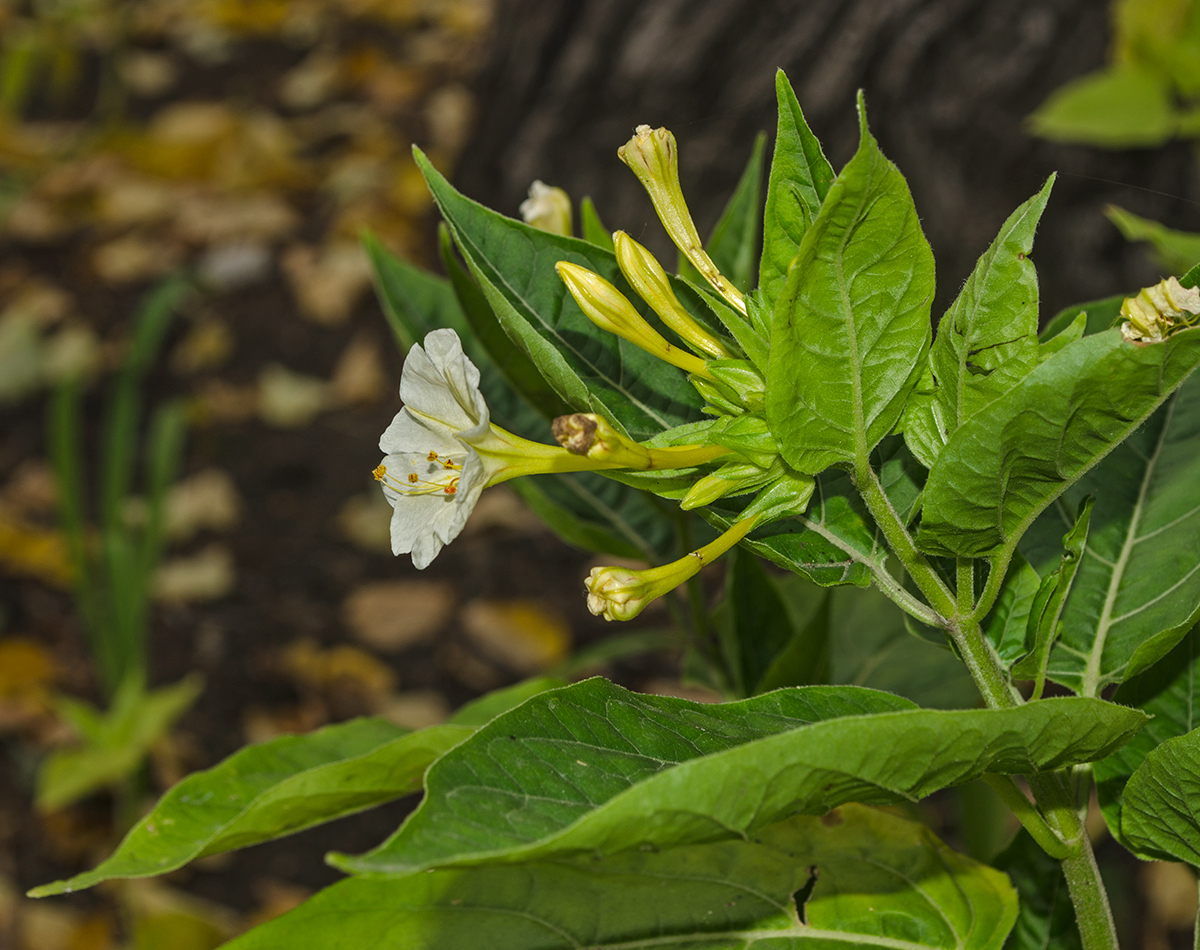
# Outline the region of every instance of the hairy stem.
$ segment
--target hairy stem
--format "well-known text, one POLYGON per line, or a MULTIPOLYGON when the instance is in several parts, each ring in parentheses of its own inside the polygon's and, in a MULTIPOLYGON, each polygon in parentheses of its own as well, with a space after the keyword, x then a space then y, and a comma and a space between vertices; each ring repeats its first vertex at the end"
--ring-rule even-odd
MULTIPOLYGON (((1016 546, 1011 541, 991 562, 991 572, 978 602, 972 607, 973 591, 951 593, 925 557, 917 550, 912 537, 890 503, 866 457, 858 459, 854 480, 870 511, 898 559, 935 610, 990 709, 1014 708, 1024 702, 979 624, 996 599, 1016 546)), ((1107 895, 1086 832, 1063 776, 1057 773, 1036 773, 1028 777, 1037 804, 1055 838, 1069 849, 1062 865, 1076 913, 1083 950, 1119 950, 1107 895)), ((966 568, 961 560, 957 570, 959 586, 963 585, 966 568)))
POLYGON ((1038 810, 1019 789, 1010 776, 991 773, 986 773, 981 777, 999 796, 1010 809, 1042 849, 1052 856, 1060 860, 1064 859, 1070 855, 1070 849, 1048 825, 1038 810))

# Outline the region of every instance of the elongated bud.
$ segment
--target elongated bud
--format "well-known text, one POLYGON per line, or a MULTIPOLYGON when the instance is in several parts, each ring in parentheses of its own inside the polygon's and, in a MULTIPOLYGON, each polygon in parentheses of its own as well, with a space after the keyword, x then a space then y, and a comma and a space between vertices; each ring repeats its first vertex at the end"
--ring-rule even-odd
POLYGON ((672 133, 664 128, 652 129, 647 125, 639 125, 631 139, 617 151, 619 158, 632 169, 648 192, 660 220, 677 247, 718 292, 745 316, 747 310, 743 295, 723 276, 705 251, 683 196, 679 179, 676 141, 672 133))
POLYGON ((673 346, 647 323, 623 294, 601 276, 582 267, 565 261, 555 264, 559 275, 587 317, 598 326, 627 340, 659 358, 688 372, 711 379, 704 360, 673 346))
POLYGON ((754 525, 755 518, 746 518, 736 524, 711 543, 670 564, 648 570, 638 571, 617 567, 598 567, 593 569, 584 583, 588 592, 587 605, 592 614, 611 620, 627 621, 636 618, 648 604, 691 578, 706 564, 716 559, 744 537, 754 525))
POLYGON ((1146 344, 1162 342, 1174 331, 1194 324, 1196 316, 1200 314, 1200 289, 1182 287, 1177 278, 1171 277, 1156 285, 1142 290, 1134 297, 1128 298, 1122 303, 1120 315, 1125 321, 1121 328, 1124 338, 1131 342, 1146 344))
POLYGON ((707 505, 726 496, 734 493, 751 491, 767 482, 772 476, 771 472, 756 465, 744 463, 728 463, 716 471, 697 480, 681 500, 680 507, 684 510, 690 510, 707 505))
POLYGON ((716 359, 730 358, 731 354, 713 335, 703 328, 681 304, 672 289, 666 272, 649 251, 623 231, 613 233, 614 247, 619 267, 633 288, 651 307, 662 320, 668 326, 690 345, 716 359))
POLYGON ((561 446, 571 453, 585 457, 596 463, 598 467, 643 470, 658 470, 690 468, 706 464, 731 453, 725 446, 715 444, 651 447, 637 443, 620 432, 602 416, 588 413, 578 413, 557 417, 552 423, 552 433, 561 446))
POLYGON ((563 189, 546 185, 539 180, 535 180, 529 188, 528 197, 520 206, 519 210, 525 223, 541 230, 566 236, 572 236, 572 209, 569 195, 563 189))

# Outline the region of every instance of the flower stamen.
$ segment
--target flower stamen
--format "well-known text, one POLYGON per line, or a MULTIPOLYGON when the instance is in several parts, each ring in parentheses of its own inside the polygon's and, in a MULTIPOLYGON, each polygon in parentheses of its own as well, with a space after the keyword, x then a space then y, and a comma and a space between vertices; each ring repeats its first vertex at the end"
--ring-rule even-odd
POLYGON ((448 471, 460 471, 463 465, 448 459, 442 461, 443 470, 422 478, 420 473, 415 471, 406 475, 407 485, 389 473, 386 465, 381 464, 371 473, 375 479, 397 493, 403 495, 425 495, 441 493, 448 495, 456 494, 460 478, 456 475, 447 478, 444 473, 448 471))

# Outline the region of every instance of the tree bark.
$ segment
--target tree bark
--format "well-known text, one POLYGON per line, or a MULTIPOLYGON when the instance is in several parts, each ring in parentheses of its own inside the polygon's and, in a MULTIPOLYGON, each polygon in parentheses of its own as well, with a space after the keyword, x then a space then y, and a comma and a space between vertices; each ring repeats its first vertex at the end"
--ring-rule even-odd
POLYGON ((851 156, 856 144, 855 92, 864 88, 872 131, 908 179, 939 265, 937 316, 945 309, 1006 216, 1056 169, 1061 174, 1034 248, 1042 280, 1043 319, 1067 304, 1133 289, 1158 279, 1144 252, 1125 243, 1101 213, 1110 201, 1177 227, 1200 230, 1200 193, 1195 156, 1188 145, 1118 152, 1049 143, 1027 135, 1025 119, 1056 87, 1105 63, 1109 38, 1107 5, 1091 0, 517 0, 500 0, 487 64, 478 78, 480 120, 455 176, 463 191, 512 215, 535 177, 565 188, 577 199, 590 194, 608 226, 623 228, 674 261, 644 193, 614 154, 638 124, 666 125, 679 139, 683 185, 702 235, 713 225, 747 158, 756 132, 775 128, 774 71, 786 69, 807 118, 837 169, 851 156))

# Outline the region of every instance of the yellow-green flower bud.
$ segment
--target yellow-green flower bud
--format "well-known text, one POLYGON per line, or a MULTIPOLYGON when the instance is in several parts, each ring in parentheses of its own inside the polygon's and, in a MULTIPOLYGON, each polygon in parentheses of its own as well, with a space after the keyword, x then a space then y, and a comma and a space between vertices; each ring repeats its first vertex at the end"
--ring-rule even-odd
POLYGON ((680 507, 686 511, 705 506, 730 494, 747 492, 761 486, 772 477, 772 472, 757 465, 739 462, 732 462, 724 465, 716 471, 697 480, 680 501, 680 507))
POLYGON ((539 180, 535 180, 529 188, 528 197, 520 206, 519 210, 525 223, 541 230, 566 236, 572 236, 572 208, 569 196, 563 189, 546 185, 539 180))
POLYGON ((573 454, 583 456, 606 468, 622 468, 638 470, 660 470, 689 468, 706 464, 731 452, 722 445, 710 444, 658 447, 645 446, 634 441, 621 433, 604 418, 595 414, 577 413, 556 418, 552 424, 552 433, 561 446, 573 454))
POLYGON ((672 133, 664 128, 652 129, 647 125, 639 125, 631 139, 617 151, 619 158, 632 169, 648 192, 660 220, 675 244, 711 285, 743 315, 747 312, 744 296, 719 271, 704 249, 682 193, 679 177, 676 142, 672 133))
POLYGON ((1135 297, 1127 298, 1121 306, 1120 315, 1125 321, 1121 328, 1124 338, 1131 342, 1146 344, 1163 342, 1175 329, 1195 324, 1195 317, 1200 314, 1200 289, 1182 287, 1177 278, 1171 277, 1156 285, 1142 290, 1135 297))
POLYGON ((674 562, 660 567, 639 571, 618 567, 598 567, 593 569, 585 582, 588 608, 593 615, 602 616, 607 620, 631 620, 640 614, 648 604, 691 578, 706 564, 716 559, 743 538, 754 525, 756 518, 746 518, 733 526, 711 543, 674 562))
POLYGON ((622 230, 613 234, 615 252, 620 269, 633 288, 651 307, 666 324, 691 346, 715 359, 728 359, 732 355, 724 345, 698 323, 679 301, 671 287, 666 272, 650 252, 622 230))
POLYGON ((559 275, 586 316, 596 325, 629 341, 659 358, 686 371, 708 379, 712 378, 703 360, 672 345, 647 323, 623 294, 607 280, 583 267, 561 260, 555 265, 559 275))

